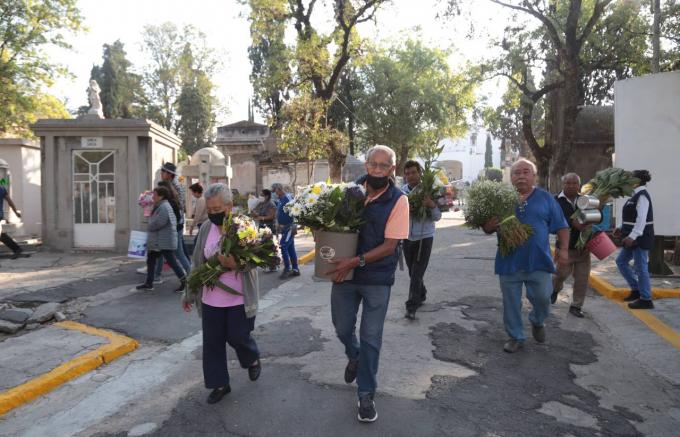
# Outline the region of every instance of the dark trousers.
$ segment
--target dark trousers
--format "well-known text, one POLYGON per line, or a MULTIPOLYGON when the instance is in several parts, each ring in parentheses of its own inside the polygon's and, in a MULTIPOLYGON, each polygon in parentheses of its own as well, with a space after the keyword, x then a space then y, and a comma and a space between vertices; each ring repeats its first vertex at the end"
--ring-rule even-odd
POLYGON ((404 256, 408 269, 410 278, 409 297, 406 303, 406 309, 409 311, 415 311, 425 301, 427 292, 423 278, 428 265, 433 243, 433 237, 429 237, 418 241, 403 240, 403 246, 404 256))
MULTIPOLYGON (((147 269, 146 284, 149 285, 153 284, 157 260, 164 258, 175 273, 179 279, 185 279, 186 274, 182 267, 178 263, 173 250, 163 250, 161 251, 149 251, 147 255, 147 269)), ((161 267, 162 269, 162 262, 161 267)))
POLYGON ((250 334, 254 328, 255 317, 247 318, 243 305, 223 308, 213 307, 202 303, 203 367, 205 387, 211 389, 223 387, 229 384, 229 376, 227 366, 227 357, 226 344, 228 343, 235 351, 242 368, 251 367, 259 357, 259 351, 256 343, 250 334))
POLYGON ((9 234, 3 232, 1 233, 0 234, 0 242, 4 243, 12 252, 17 253, 21 252, 21 249, 19 245, 13 240, 9 234))

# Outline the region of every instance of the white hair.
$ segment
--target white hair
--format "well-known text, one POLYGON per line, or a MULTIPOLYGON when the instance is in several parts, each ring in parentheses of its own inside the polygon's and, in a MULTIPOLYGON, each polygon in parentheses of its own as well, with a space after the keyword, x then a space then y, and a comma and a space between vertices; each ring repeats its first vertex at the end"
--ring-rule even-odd
POLYGON ((366 160, 368 161, 373 153, 380 151, 386 153, 389 157, 390 165, 396 165, 396 154, 393 149, 387 146, 383 145, 375 145, 368 150, 366 156, 366 160))
POLYGON ((511 172, 513 172, 515 168, 516 167, 521 164, 526 164, 530 166, 535 174, 537 173, 537 168, 535 164, 531 161, 525 158, 519 158, 512 164, 511 168, 511 172))
POLYGON ((233 203, 232 196, 231 192, 226 184, 222 183, 214 183, 209 186, 204 195, 206 201, 210 198, 220 196, 222 200, 225 204, 233 203))
POLYGON ((579 175, 573 172, 569 172, 569 173, 564 174, 561 179, 561 182, 564 183, 569 179, 573 178, 577 179, 579 185, 581 185, 581 180, 579 175))

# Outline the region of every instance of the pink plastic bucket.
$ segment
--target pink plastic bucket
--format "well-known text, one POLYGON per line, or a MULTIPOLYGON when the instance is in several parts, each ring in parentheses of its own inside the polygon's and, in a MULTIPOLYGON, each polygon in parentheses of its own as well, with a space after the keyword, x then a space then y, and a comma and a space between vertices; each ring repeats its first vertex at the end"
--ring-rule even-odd
POLYGON ((594 255, 600 260, 603 260, 616 251, 616 247, 612 240, 608 236, 605 232, 599 232, 586 244, 586 248, 594 255))

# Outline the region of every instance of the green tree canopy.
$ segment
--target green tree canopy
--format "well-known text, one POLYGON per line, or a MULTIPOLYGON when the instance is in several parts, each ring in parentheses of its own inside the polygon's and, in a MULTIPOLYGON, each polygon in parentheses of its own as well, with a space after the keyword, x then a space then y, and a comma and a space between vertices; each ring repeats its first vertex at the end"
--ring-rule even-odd
POLYGON ((408 158, 417 155, 419 145, 435 144, 443 137, 460 137, 467 129, 466 116, 470 113, 475 102, 473 83, 466 75, 452 71, 447 62, 447 51, 425 47, 420 41, 408 40, 403 43, 387 49, 373 49, 368 56, 368 61, 357 69, 359 80, 362 84, 355 101, 357 118, 360 123, 358 137, 364 149, 372 144, 387 144, 397 151, 398 171, 402 170, 403 164, 408 158))
POLYGON ((101 89, 100 95, 105 118, 131 118, 140 115, 145 99, 141 76, 131 71, 132 63, 127 59, 123 43, 118 40, 111 44, 103 44, 103 62, 101 66, 95 65, 91 72, 91 78, 97 81, 101 89))
POLYGON ((67 70, 48 56, 44 50, 49 47, 71 48, 64 37, 69 33, 75 33, 82 30, 82 19, 76 0, 53 0, 49 1, 3 0, 0 4, 0 135, 31 135, 27 126, 39 117, 49 115, 68 116, 62 104, 52 97, 46 94, 45 90, 53 84, 55 78, 68 74, 67 70))

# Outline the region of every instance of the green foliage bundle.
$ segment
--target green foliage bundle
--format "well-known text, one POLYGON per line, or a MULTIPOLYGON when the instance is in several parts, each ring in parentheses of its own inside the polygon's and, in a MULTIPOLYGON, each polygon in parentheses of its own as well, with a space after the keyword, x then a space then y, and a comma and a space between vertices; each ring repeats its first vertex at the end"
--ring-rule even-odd
POLYGON ((502 256, 507 256, 511 251, 525 243, 533 232, 531 226, 520 222, 514 213, 519 203, 519 194, 515 188, 508 184, 487 180, 482 180, 472 184, 467 190, 467 198, 464 212, 466 224, 473 229, 481 228, 492 218, 497 217, 500 221, 497 231, 499 239, 499 249, 502 256))

